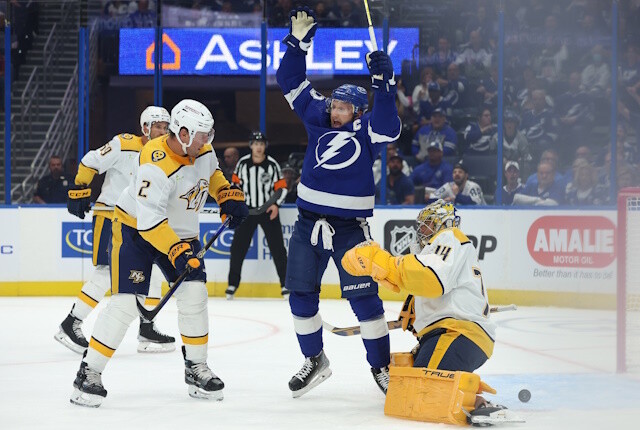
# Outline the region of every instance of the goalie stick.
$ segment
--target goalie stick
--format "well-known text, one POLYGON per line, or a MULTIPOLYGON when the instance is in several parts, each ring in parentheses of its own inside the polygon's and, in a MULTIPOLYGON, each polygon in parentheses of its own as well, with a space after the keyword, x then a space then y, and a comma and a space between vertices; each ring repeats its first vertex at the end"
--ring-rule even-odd
MULTIPOLYGON (((336 327, 330 324, 325 321, 322 322, 324 329, 333 333, 340 336, 351 336, 355 335, 360 334, 361 330, 359 324, 358 326, 344 327, 336 327)), ((517 310, 517 306, 514 304, 503 306, 493 306, 489 308, 490 313, 494 313, 515 310, 517 310)), ((389 330, 397 329, 402 327, 402 319, 390 321, 386 322, 389 330)))
MULTIPOLYGON (((151 321, 164 306, 177 289, 185 279, 192 269, 188 268, 182 272, 173 284, 165 296, 163 296, 160 302, 153 309, 147 310, 137 299, 136 302, 137 306, 140 313, 146 320, 151 321)), ((207 242, 203 248, 198 252, 197 257, 198 259, 202 259, 207 251, 213 244, 216 240, 228 226, 232 217, 228 216, 224 222, 207 242)))

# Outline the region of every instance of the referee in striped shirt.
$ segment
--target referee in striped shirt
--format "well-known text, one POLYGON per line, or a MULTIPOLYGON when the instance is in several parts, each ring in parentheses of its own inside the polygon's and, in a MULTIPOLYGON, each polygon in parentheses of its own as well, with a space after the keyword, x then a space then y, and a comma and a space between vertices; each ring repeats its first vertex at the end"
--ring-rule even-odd
POLYGON ((283 239, 282 228, 278 214, 279 208, 287 194, 286 182, 282 175, 279 165, 272 157, 266 155, 267 139, 261 132, 253 132, 249 144, 251 153, 243 157, 238 161, 231 181, 241 187, 245 195, 247 205, 251 209, 257 209, 266 204, 276 191, 281 190, 281 195, 263 212, 257 215, 249 215, 240 226, 235 229, 230 255, 230 268, 228 278, 228 287, 225 293, 228 300, 232 299, 240 283, 242 266, 252 238, 258 225, 263 229, 281 284, 281 294, 286 297, 289 293, 285 286, 287 256, 283 239))

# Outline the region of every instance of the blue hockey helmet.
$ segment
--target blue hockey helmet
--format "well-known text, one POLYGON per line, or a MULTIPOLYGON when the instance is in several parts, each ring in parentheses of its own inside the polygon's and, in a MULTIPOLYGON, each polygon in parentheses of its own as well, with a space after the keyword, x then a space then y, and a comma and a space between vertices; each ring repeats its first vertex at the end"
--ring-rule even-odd
POLYGON ((352 104, 354 107, 354 113, 363 112, 368 108, 368 99, 367 90, 362 87, 351 84, 344 84, 332 91, 331 99, 346 102, 352 104))

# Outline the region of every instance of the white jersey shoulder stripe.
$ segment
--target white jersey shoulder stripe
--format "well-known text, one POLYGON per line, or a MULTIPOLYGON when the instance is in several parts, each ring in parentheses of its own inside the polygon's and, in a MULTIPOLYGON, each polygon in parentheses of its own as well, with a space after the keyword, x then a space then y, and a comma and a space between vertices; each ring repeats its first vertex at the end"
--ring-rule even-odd
POLYGON ((285 98, 293 111, 294 107, 293 104, 295 100, 310 83, 306 78, 297 88, 291 90, 288 94, 284 95, 285 98))
MULTIPOLYGON (((381 134, 374 132, 371 126, 371 121, 369 121, 368 128, 368 133, 372 143, 374 144, 381 143, 386 143, 396 141, 399 137, 403 128, 399 126, 399 131, 396 135, 392 137, 381 134)), ((400 118, 397 116, 397 118, 400 123, 400 118)))
POLYGON ((355 196, 341 195, 315 190, 305 186, 302 182, 297 185, 298 197, 310 203, 318 205, 343 209, 360 210, 364 210, 373 209, 375 202, 375 196, 355 196))

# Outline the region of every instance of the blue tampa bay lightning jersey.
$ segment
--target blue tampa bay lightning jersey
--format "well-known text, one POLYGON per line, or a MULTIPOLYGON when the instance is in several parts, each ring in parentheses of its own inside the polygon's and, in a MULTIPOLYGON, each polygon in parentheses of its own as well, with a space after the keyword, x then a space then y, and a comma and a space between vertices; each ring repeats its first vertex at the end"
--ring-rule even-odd
POLYGON ((395 86, 388 93, 378 89, 374 94, 374 106, 372 110, 363 114, 360 118, 339 128, 331 128, 329 111, 330 101, 312 88, 306 77, 305 56, 288 48, 277 72, 277 80, 284 94, 286 100, 303 122, 308 134, 308 145, 305 155, 300 182, 297 189, 298 195, 297 204, 300 208, 324 215, 330 215, 348 218, 372 216, 375 199, 375 188, 372 167, 384 144, 397 140, 401 130, 401 124, 395 103, 395 86))

